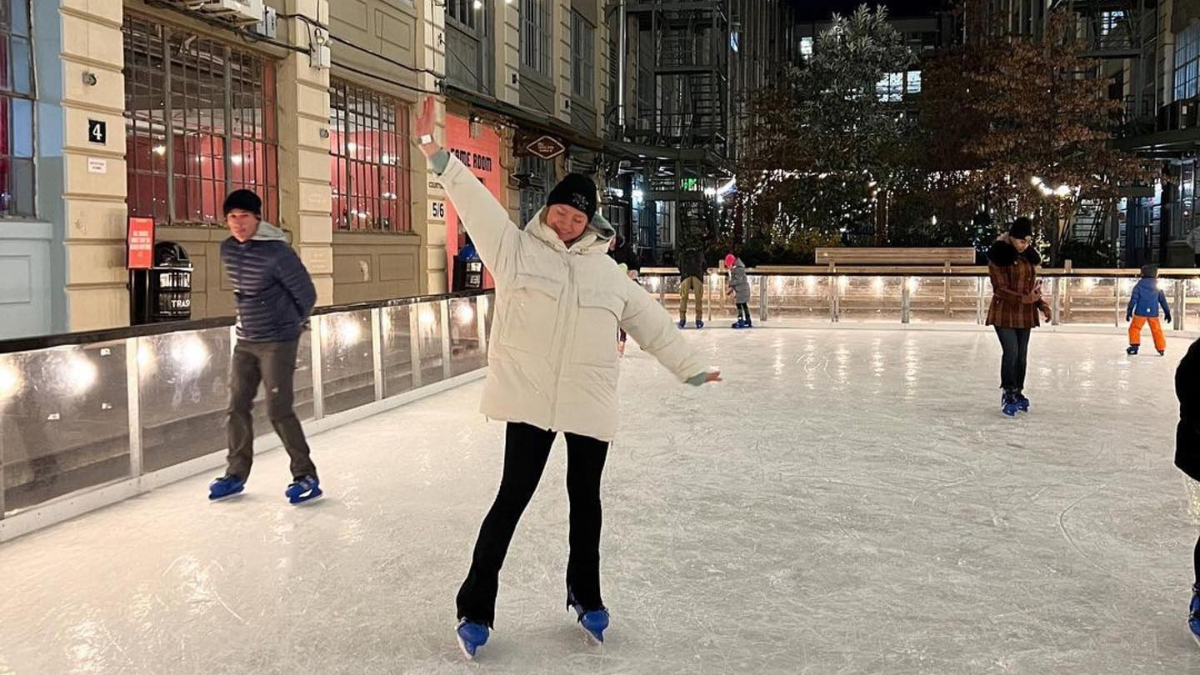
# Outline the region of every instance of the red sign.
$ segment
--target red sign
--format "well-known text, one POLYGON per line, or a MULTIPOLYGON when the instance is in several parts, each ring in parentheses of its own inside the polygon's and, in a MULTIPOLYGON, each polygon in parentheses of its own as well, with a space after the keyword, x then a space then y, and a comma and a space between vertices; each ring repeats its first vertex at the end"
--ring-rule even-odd
MULTIPOLYGON (((500 163, 501 151, 501 140, 498 132, 484 124, 475 137, 471 133, 469 119, 448 113, 445 120, 446 136, 446 149, 460 159, 472 174, 476 176, 501 204, 505 203, 504 182, 507 178, 500 163)), ((452 202, 446 201, 444 205, 444 216, 446 220, 447 284, 453 284, 453 259, 465 237, 465 230, 459 221, 457 213, 452 202)), ((484 288, 492 288, 491 280, 485 280, 484 288)), ((438 217, 443 215, 440 211, 436 214, 429 214, 438 217)))
POLYGON ((566 148, 561 142, 550 136, 542 136, 528 145, 526 148, 529 153, 544 160, 550 160, 565 152, 566 148))
POLYGON ((127 238, 127 269, 150 269, 153 265, 155 229, 153 218, 131 217, 128 219, 127 238))

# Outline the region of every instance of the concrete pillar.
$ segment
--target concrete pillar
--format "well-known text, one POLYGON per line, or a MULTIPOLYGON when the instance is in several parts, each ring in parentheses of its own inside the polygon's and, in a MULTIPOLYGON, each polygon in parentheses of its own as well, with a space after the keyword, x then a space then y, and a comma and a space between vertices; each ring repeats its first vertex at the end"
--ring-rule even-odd
POLYGON ((519 73, 520 69, 520 14, 518 3, 497 3, 497 22, 494 34, 497 40, 496 49, 495 70, 497 86, 496 93, 500 100, 513 105, 519 105, 520 99, 519 73))
MULTIPOLYGON (((434 202, 445 202, 446 196, 439 177, 435 174, 422 153, 414 148, 412 152, 412 163, 414 176, 424 175, 425 180, 414 180, 413 198, 415 202, 424 206, 422 217, 414 220, 414 230, 420 233, 425 244, 422 267, 427 273, 422 287, 423 292, 429 294, 441 294, 449 291, 447 262, 446 222, 443 209, 437 212, 444 215, 437 216, 432 206, 434 202)), ((429 71, 445 73, 445 3, 434 4, 433 0, 421 0, 418 5, 419 23, 423 35, 422 48, 417 53, 417 67, 429 71)), ((436 96, 437 128, 434 135, 438 143, 445 145, 445 104, 443 96, 436 96)), ((421 88, 427 91, 437 91, 437 81, 428 71, 420 75, 421 88)), ((420 112, 420 102, 413 109, 414 115, 420 112)))
MULTIPOLYGON (((512 127, 507 126, 500 129, 501 145, 501 153, 505 167, 514 167, 508 173, 515 173, 518 159, 515 154, 513 142, 516 130, 512 127)), ((506 183, 506 194, 509 217, 510 221, 524 226, 526 224, 521 221, 521 213, 520 190, 513 186, 513 182, 509 179, 506 183)))
POLYGON ((1175 101, 1173 83, 1175 48, 1175 33, 1171 30, 1174 10, 1173 0, 1165 0, 1158 5, 1158 24, 1159 28, 1156 57, 1156 81, 1157 97, 1162 105, 1168 105, 1175 101))
POLYGON ((571 0, 551 0, 551 16, 553 52, 555 57, 552 66, 556 91, 555 96, 555 116, 569 124, 572 116, 569 103, 572 95, 572 45, 571 36, 572 13, 571 0))
MULTIPOLYGON (((279 160, 281 226, 292 233, 292 242, 312 277, 318 293, 318 305, 328 305, 333 303, 333 259, 331 210, 329 118, 329 70, 311 67, 308 53, 291 52, 279 65, 277 85, 280 133, 279 160)), ((289 15, 306 17, 323 25, 329 25, 329 0, 287 0, 286 7, 289 15)), ((312 28, 298 17, 285 20, 292 44, 308 50, 312 28)))
POLYGON ((72 331, 93 330, 129 324, 129 300, 125 262, 126 190, 123 54, 122 3, 109 0, 61 0, 58 9, 62 91, 61 129, 42 131, 62 135, 62 204, 64 221, 65 281, 67 328, 72 331), (106 123, 107 140, 100 144, 88 135, 89 119, 106 123))
POLYGON ((597 72, 594 89, 596 98, 596 128, 600 137, 607 137, 606 119, 605 115, 617 93, 610 90, 611 68, 609 57, 612 42, 618 37, 610 34, 610 21, 606 20, 605 8, 603 4, 599 4, 597 11, 598 20, 596 25, 594 45, 594 60, 597 67, 597 72))

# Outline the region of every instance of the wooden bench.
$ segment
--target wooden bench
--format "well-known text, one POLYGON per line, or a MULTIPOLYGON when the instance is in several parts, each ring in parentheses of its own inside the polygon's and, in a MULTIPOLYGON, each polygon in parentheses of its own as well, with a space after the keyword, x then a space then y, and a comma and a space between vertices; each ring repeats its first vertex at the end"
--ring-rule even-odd
POLYGON ((878 248, 856 247, 837 247, 833 248, 817 248, 815 254, 816 265, 974 265, 976 260, 976 252, 974 248, 878 248))

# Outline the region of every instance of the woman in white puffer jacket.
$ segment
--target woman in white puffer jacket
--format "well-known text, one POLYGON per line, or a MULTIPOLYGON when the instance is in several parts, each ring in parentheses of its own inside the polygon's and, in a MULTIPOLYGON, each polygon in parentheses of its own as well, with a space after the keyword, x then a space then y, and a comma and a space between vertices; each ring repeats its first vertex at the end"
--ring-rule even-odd
POLYGON ((461 162, 434 143, 435 113, 433 99, 426 99, 414 126, 414 137, 442 182, 481 258, 496 280, 496 310, 489 348, 489 368, 481 409, 488 418, 508 422, 503 474, 497 497, 481 527, 469 574, 457 596, 459 643, 470 658, 486 641, 494 619, 499 572, 519 518, 535 491, 558 432, 566 435, 568 450, 567 488, 570 501, 570 553, 567 570, 567 603, 589 635, 601 642, 610 618, 600 595, 599 548, 601 524, 600 483, 608 447, 617 430, 618 356, 612 340, 621 327, 681 380, 697 385, 721 380, 718 372, 710 371, 676 328, 667 312, 638 285, 630 280, 606 254, 614 229, 596 213, 597 195, 593 181, 575 173, 567 177, 550 194, 546 205, 523 230, 508 219, 507 211, 461 162))

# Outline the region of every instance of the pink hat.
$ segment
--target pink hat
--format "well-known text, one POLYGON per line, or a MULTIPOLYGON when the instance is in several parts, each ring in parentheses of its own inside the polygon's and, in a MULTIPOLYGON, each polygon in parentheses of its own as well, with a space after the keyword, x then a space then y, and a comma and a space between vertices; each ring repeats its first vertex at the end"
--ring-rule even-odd
POLYGON ((731 268, 735 265, 736 261, 736 257, 731 253, 725 257, 724 261, 727 268, 731 268))

